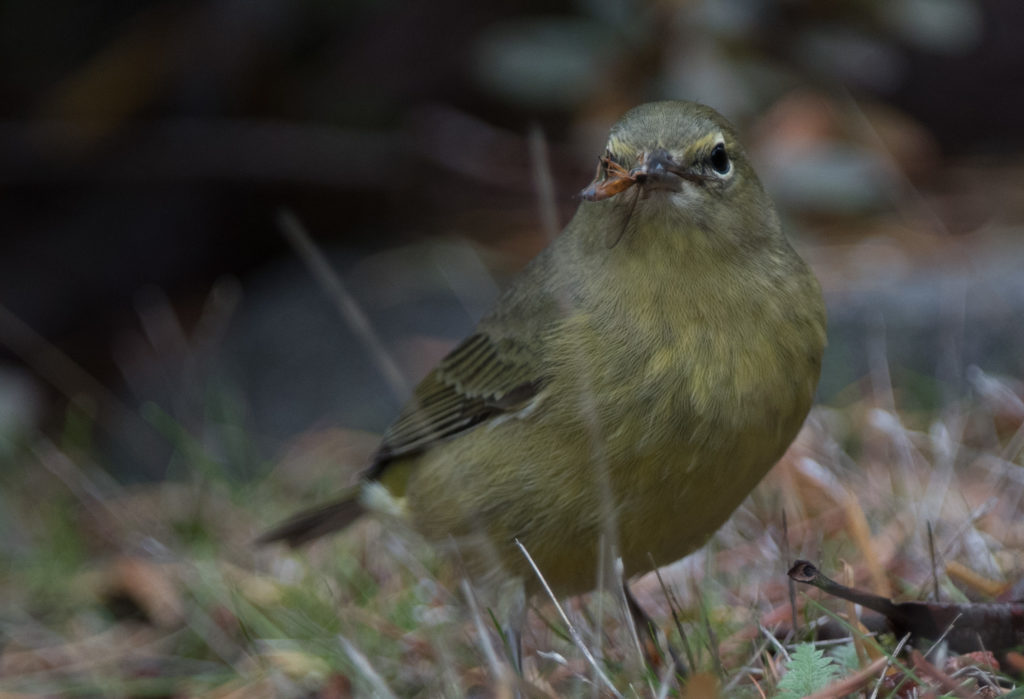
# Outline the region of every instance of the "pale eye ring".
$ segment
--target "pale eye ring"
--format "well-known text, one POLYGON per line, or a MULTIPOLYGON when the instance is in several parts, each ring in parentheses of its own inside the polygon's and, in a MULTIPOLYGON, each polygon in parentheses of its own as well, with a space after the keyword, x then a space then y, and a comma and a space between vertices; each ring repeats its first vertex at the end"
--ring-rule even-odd
POLYGON ((732 163, 726 151, 724 143, 719 142, 712 150, 708 158, 708 161, 712 169, 720 176, 726 176, 732 171, 732 163))

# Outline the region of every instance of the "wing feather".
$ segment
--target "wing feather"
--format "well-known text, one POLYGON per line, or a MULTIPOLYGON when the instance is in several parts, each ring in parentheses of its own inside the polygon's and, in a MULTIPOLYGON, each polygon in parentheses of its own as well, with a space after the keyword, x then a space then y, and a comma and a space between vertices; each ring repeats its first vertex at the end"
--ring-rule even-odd
POLYGON ((498 415, 520 409, 540 392, 545 382, 538 359, 530 348, 509 337, 496 342, 485 332, 480 331, 468 337, 441 361, 437 367, 416 387, 412 397, 398 417, 385 433, 373 464, 366 474, 369 479, 378 478, 392 459, 415 454, 437 442, 454 436, 498 415))

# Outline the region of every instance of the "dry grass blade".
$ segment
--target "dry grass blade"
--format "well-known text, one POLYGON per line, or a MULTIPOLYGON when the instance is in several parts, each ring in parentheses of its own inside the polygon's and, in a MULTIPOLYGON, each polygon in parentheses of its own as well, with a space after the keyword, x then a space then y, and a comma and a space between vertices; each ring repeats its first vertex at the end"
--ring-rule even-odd
POLYGON ((282 232, 335 305, 342 317, 363 344, 370 359, 374 362, 396 397, 403 400, 409 393, 409 386, 398 366, 374 330, 366 315, 346 288, 337 272, 331 267, 323 253, 318 249, 297 217, 290 210, 282 209, 278 214, 278 223, 282 232))
MULTIPOLYGON (((787 578, 787 587, 790 609, 792 613, 791 620, 791 634, 796 634, 799 629, 799 621, 797 611, 795 582, 787 578)), ((790 553, 790 545, 788 519, 785 508, 782 511, 782 552, 784 561, 792 560, 790 553)))
POLYGON ((924 655, 915 649, 911 651, 911 655, 914 670, 920 674, 938 683, 943 693, 949 694, 966 699, 974 696, 974 693, 966 688, 963 684, 957 682, 925 659, 924 655))
POLYGON ((554 183, 551 170, 549 152, 547 141, 541 128, 537 123, 530 127, 528 138, 528 142, 532 174, 532 180, 535 186, 542 230, 548 240, 553 240, 560 230, 558 223, 558 214, 554 183))
POLYGON ((584 642, 577 628, 571 622, 544 577, 526 548, 517 538, 515 543, 527 561, 537 577, 569 632, 574 643, 583 655, 601 681, 615 697, 622 699, 623 695, 619 692, 600 666, 596 659, 584 642))
POLYGON ((888 661, 884 669, 879 675, 872 692, 870 699, 876 699, 881 688, 881 686, 889 669, 893 664, 895 660, 899 655, 905 645, 909 642, 911 636, 908 632, 900 640, 893 652, 887 656, 888 661))
POLYGON ((493 646, 491 634, 487 630, 483 621, 475 595, 468 580, 464 578, 460 581, 460 586, 467 601, 476 631, 480 640, 478 645, 482 648, 491 673, 497 687, 499 696, 511 696, 514 683, 508 665, 500 660, 493 646))
POLYGON ((662 592, 666 599, 678 634, 688 663, 687 667, 693 672, 696 668, 694 656, 686 633, 679 616, 680 605, 674 594, 667 586, 661 573, 660 568, 656 566, 652 556, 651 561, 653 570, 662 592))
POLYGON ((850 534, 860 550, 871 577, 874 591, 881 596, 890 597, 892 593, 886 574, 872 542, 870 526, 866 516, 856 497, 850 493, 844 504, 844 509, 850 534))
POLYGON ((343 636, 339 635, 338 639, 344 651, 363 676, 373 687, 374 695, 388 699, 397 697, 395 695, 369 661, 350 641, 343 636))
MULTIPOLYGON (((633 596, 627 582, 622 579, 622 561, 619 557, 615 562, 615 581, 618 587, 618 599, 621 612, 622 611, 630 644, 630 649, 638 663, 638 667, 643 667, 646 657, 638 631, 636 611, 639 611, 640 623, 644 625, 652 644, 658 645, 658 630, 653 622, 633 596)), ((599 614, 598 619, 604 618, 599 614)), ((652 685, 651 692, 655 690, 652 685)))
POLYGON ((70 401, 96 420, 98 424, 112 432, 115 425, 129 425, 133 429, 126 433, 134 436, 123 444, 136 455, 142 455, 146 448, 137 441, 141 436, 154 434, 151 426, 113 392, 48 340, 38 333, 0 302, 0 347, 5 347, 70 401))

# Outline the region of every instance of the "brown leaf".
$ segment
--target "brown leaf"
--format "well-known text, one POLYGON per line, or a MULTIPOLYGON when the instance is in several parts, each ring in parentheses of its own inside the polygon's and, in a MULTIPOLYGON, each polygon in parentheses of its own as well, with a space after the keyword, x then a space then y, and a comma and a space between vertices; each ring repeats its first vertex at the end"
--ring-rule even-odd
POLYGON ((180 627, 184 620, 184 605, 179 590, 179 585, 168 566, 158 565, 141 558, 125 557, 116 560, 111 569, 104 596, 110 599, 122 597, 131 601, 145 616, 148 621, 158 628, 171 629, 180 627))
POLYGON ((709 673, 696 673, 690 677, 686 683, 682 695, 683 699, 701 699, 720 696, 720 689, 718 681, 716 677, 709 673))
POLYGON ((945 567, 947 574, 952 578, 981 592, 986 596, 994 598, 998 597, 1008 588, 1006 584, 986 578, 956 561, 947 561, 945 567))

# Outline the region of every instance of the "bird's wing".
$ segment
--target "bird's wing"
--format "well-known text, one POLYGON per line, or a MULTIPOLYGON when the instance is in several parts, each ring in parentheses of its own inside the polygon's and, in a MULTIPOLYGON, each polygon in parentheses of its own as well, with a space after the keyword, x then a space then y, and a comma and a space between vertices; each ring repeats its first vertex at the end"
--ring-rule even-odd
POLYGON ((375 459, 366 476, 372 479, 379 477, 390 460, 419 452, 436 442, 456 435, 492 417, 520 409, 539 392, 545 382, 536 353, 527 342, 508 337, 496 339, 485 331, 480 330, 468 337, 441 361, 437 367, 420 382, 407 405, 385 433, 375 459))

